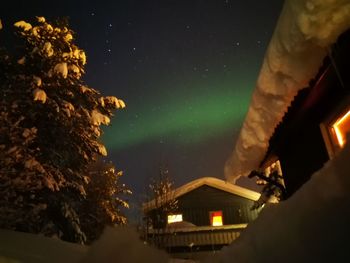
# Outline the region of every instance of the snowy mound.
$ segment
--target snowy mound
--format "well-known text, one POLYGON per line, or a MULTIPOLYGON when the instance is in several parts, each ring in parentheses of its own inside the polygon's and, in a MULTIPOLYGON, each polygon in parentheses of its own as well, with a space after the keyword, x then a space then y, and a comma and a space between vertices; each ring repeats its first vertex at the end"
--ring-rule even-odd
MULTIPOLYGON (((268 204, 254 222, 250 223, 246 229, 232 245, 223 249, 219 258, 221 263, 230 263, 234 257, 236 263, 260 263, 277 261, 283 259, 283 263, 306 262, 350 262, 350 255, 348 251, 350 231, 349 225, 350 217, 349 205, 350 201, 350 143, 334 160, 330 161, 319 171, 314 174, 309 181, 302 186, 291 198, 278 204, 268 204)), ((211 259, 211 263, 217 260, 211 259)))

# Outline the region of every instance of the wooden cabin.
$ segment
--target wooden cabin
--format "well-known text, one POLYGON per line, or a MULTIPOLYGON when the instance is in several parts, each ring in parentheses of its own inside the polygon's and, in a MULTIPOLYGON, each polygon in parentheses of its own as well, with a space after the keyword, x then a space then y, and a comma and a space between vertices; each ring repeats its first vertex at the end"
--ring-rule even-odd
POLYGON ((320 68, 318 73, 310 82, 309 87, 300 90, 269 141, 269 147, 267 153, 261 163, 260 169, 264 169, 278 159, 280 163, 286 189, 287 196, 290 196, 307 181, 314 172, 318 170, 330 159, 334 157, 344 145, 346 141, 346 135, 350 130, 350 29, 340 36, 335 44, 331 47, 320 68))
POLYGON ((216 178, 208 177, 204 177, 188 183, 176 189, 169 196, 161 198, 166 202, 171 199, 176 199, 178 204, 176 210, 168 213, 159 212, 162 206, 160 201, 154 200, 147 203, 143 204, 144 213, 149 216, 152 222, 151 226, 147 229, 146 238, 149 243, 153 243, 159 247, 165 249, 176 256, 188 258, 195 254, 195 258, 204 251, 211 252, 219 250, 224 246, 229 244, 236 239, 249 222, 253 221, 258 215, 260 209, 252 209, 255 201, 259 199, 260 194, 255 192, 216 178))

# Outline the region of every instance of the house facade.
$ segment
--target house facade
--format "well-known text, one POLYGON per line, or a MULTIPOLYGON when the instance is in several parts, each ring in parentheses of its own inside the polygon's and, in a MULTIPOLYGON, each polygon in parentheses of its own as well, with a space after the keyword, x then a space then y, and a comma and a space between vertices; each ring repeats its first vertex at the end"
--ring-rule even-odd
POLYGON ((149 228, 147 229, 145 238, 148 242, 166 250, 175 256, 187 258, 196 258, 206 252, 214 252, 229 244, 236 239, 249 222, 253 221, 258 215, 260 209, 252 209, 255 201, 259 199, 260 194, 216 178, 209 177, 205 177, 193 181, 174 190, 171 195, 178 203, 176 210, 166 213, 160 213, 161 206, 156 206, 156 199, 142 205, 144 212, 150 219, 151 223, 149 228))
POLYGON ((331 48, 317 74, 310 82, 308 87, 299 91, 282 120, 275 130, 269 141, 269 148, 259 168, 264 169, 276 160, 280 162, 286 189, 287 196, 290 196, 306 182, 311 176, 315 172, 322 168, 325 163, 332 158, 340 151, 347 141, 347 134, 350 130, 350 48, 350 29, 342 34, 331 48))
POLYGON ((240 176, 255 175, 268 178, 270 167, 278 165, 280 174, 283 178, 283 189, 286 199, 294 194, 313 174, 321 168, 343 148, 347 140, 347 134, 350 130, 350 76, 349 72, 350 64, 350 16, 343 10, 350 10, 349 2, 339 1, 323 2, 319 5, 311 6, 309 2, 288 0, 286 1, 265 55, 248 111, 235 147, 225 166, 225 175, 228 180, 234 180, 240 176), (331 20, 337 16, 337 21, 331 20))

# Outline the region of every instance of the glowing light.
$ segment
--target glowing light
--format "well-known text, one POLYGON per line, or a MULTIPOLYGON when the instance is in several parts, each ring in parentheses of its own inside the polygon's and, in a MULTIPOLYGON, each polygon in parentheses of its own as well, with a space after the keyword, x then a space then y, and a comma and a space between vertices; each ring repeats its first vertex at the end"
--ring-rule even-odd
POLYGON ((223 224, 222 220, 222 216, 213 216, 213 219, 212 226, 222 226, 223 224))
POLYGON ((215 212, 210 212, 210 217, 211 225, 214 226, 222 226, 223 224, 223 222, 222 211, 213 211, 215 212))
POLYGON ((211 84, 199 83, 188 84, 188 86, 198 86, 209 87, 198 93, 198 88, 182 92, 175 86, 171 89, 175 92, 169 97, 169 95, 160 93, 157 97, 166 96, 167 100, 160 100, 156 98, 146 96, 139 105, 127 98, 128 106, 126 111, 118 112, 112 122, 117 124, 103 128, 104 132, 103 141, 109 150, 117 149, 119 151, 126 148, 150 142, 159 141, 159 138, 170 141, 175 144, 190 145, 202 142, 231 131, 243 121, 247 109, 249 105, 250 89, 242 87, 254 86, 254 83, 228 82, 223 83, 222 80, 217 80, 211 84), (225 88, 213 91, 210 87, 219 84, 225 88), (231 87, 241 87, 237 90, 231 87))
POLYGON ((334 129, 337 140, 340 147, 343 147, 346 141, 346 135, 350 130, 350 110, 332 125, 333 129, 334 129))
POLYGON ((168 219, 167 220, 168 224, 169 224, 177 222, 181 222, 183 221, 182 214, 175 214, 171 215, 168 215, 168 219))

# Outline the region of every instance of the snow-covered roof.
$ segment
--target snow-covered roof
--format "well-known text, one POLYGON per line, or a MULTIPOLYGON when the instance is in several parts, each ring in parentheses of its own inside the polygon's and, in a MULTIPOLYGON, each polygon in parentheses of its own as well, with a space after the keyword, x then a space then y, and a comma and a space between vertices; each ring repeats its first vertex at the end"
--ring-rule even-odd
MULTIPOLYGON (((175 199, 202 186, 205 185, 233 194, 255 201, 259 199, 260 194, 254 191, 233 184, 227 181, 224 181, 220 179, 212 177, 204 177, 197 179, 186 184, 176 189, 168 195, 175 199)), ((156 207, 156 202, 154 199, 149 202, 143 204, 143 208, 145 212, 146 212, 156 207)), ((166 200, 166 198, 160 198, 160 200, 166 200)))
POLYGON ((252 97, 250 106, 233 151, 225 165, 225 176, 227 180, 234 181, 239 177, 248 175, 252 170, 257 169, 267 150, 269 141, 276 127, 282 119, 293 99, 300 90, 307 87, 309 82, 316 74, 331 45, 336 42, 338 36, 350 27, 350 0, 286 0, 273 35, 268 46, 252 97))

